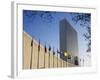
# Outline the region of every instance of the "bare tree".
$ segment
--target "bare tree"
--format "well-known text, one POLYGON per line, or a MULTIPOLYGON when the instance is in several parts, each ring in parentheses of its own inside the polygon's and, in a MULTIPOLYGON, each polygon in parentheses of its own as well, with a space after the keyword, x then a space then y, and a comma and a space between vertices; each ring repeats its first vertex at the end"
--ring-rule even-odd
POLYGON ((36 18, 34 17, 40 17, 42 21, 47 22, 52 22, 54 18, 54 13, 55 13, 57 12, 44 11, 33 11, 29 10, 28 12, 28 10, 24 10, 25 16, 29 17, 32 21, 36 18))
POLYGON ((71 13, 73 23, 74 21, 76 25, 77 24, 81 24, 79 25, 83 27, 87 30, 86 31, 83 35, 84 36, 86 41, 87 41, 87 50, 85 51, 90 52, 91 50, 91 26, 90 28, 91 24, 91 14, 89 13, 71 13))

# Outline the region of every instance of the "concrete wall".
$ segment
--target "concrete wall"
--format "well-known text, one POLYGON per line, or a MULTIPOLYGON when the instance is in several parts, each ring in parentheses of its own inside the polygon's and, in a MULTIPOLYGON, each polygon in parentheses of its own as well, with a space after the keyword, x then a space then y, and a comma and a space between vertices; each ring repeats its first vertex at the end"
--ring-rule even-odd
POLYGON ((65 67, 69 67, 67 66, 72 67, 76 66, 75 65, 68 63, 67 62, 62 60, 61 58, 56 58, 58 57, 54 56, 52 52, 49 52, 48 49, 46 53, 45 54, 44 48, 45 47, 40 44, 40 51, 38 51, 38 47, 39 43, 34 39, 33 40, 33 46, 31 46, 31 43, 32 39, 27 33, 23 32, 23 69, 31 69, 29 68, 33 69, 37 69, 50 68, 55 68, 60 67, 58 68, 65 67))

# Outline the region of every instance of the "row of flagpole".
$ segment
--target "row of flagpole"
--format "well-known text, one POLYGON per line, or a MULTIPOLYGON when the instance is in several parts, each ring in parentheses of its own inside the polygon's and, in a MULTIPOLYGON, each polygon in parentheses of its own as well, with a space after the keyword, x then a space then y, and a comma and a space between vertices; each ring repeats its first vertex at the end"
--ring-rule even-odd
MULTIPOLYGON (((44 47, 44 67, 43 68, 45 68, 45 55, 47 53, 47 49, 49 52, 48 52, 49 53, 49 56, 48 56, 48 68, 50 68, 50 55, 51 53, 50 52, 51 52, 51 46, 49 45, 49 48, 47 48, 46 43, 44 47)), ((52 52, 53 52, 53 67, 54 67, 54 56, 57 53, 57 67, 58 67, 58 59, 59 57, 58 56, 59 53, 61 55, 63 53, 57 49, 57 52, 54 51, 54 47, 53 47, 53 51, 52 52)), ((34 43, 34 40, 33 39, 31 40, 31 59, 30 59, 30 69, 32 69, 32 58, 33 58, 33 43, 34 43)), ((37 55, 38 55, 38 57, 37 57, 37 69, 39 69, 39 60, 40 58, 39 58, 39 53, 40 53, 40 39, 38 43, 38 54, 37 55)), ((66 57, 66 67, 67 67, 67 59, 69 58, 67 56, 68 56, 67 52, 64 53, 64 55, 66 57)), ((62 59, 62 61, 60 62, 60 65, 62 65, 62 61, 63 61, 63 65, 65 60, 62 59)), ((60 58, 61 59, 61 58, 60 58)))

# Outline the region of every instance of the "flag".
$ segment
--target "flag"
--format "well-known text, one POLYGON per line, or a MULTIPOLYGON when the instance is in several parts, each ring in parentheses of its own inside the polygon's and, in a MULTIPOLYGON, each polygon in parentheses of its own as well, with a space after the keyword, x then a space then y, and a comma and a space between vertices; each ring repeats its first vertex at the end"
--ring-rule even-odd
POLYGON ((31 48, 33 45, 33 38, 31 41, 31 48))
POLYGON ((57 58, 59 53, 58 49, 57 48, 57 58))
POLYGON ((54 46, 53 48, 53 55, 55 55, 54 46))
POLYGON ((40 41, 39 39, 38 50, 39 52, 40 50, 40 41))
POLYGON ((51 51, 51 46, 49 46, 49 51, 51 51))
POLYGON ((55 51, 53 51, 53 55, 55 55, 55 51))
POLYGON ((57 53, 60 54, 63 52, 60 52, 57 48, 57 53))
POLYGON ((58 49, 57 48, 57 53, 59 53, 58 49))
POLYGON ((46 45, 45 44, 45 54, 47 51, 46 45))

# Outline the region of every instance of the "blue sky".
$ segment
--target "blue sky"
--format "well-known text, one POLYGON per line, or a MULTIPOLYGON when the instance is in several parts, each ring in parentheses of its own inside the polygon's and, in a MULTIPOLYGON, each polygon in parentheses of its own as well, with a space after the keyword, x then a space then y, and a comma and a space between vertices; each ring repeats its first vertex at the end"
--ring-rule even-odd
POLYGON ((53 17, 52 21, 48 20, 52 18, 51 17, 47 19, 44 15, 44 18, 41 19, 40 15, 36 15, 38 14, 42 14, 44 12, 42 11, 35 11, 27 10, 23 10, 23 30, 29 34, 30 36, 34 38, 35 38, 38 42, 40 38, 40 40, 42 45, 45 45, 45 42, 48 47, 50 45, 52 48, 53 50, 53 46, 56 52, 57 48, 59 49, 59 21, 65 18, 66 18, 76 31, 77 31, 78 35, 78 40, 79 54, 83 54, 86 53, 87 46, 86 45, 86 41, 84 39, 83 35, 82 35, 86 30, 78 24, 76 24, 72 21, 72 17, 70 12, 51 12, 51 13, 53 17))

